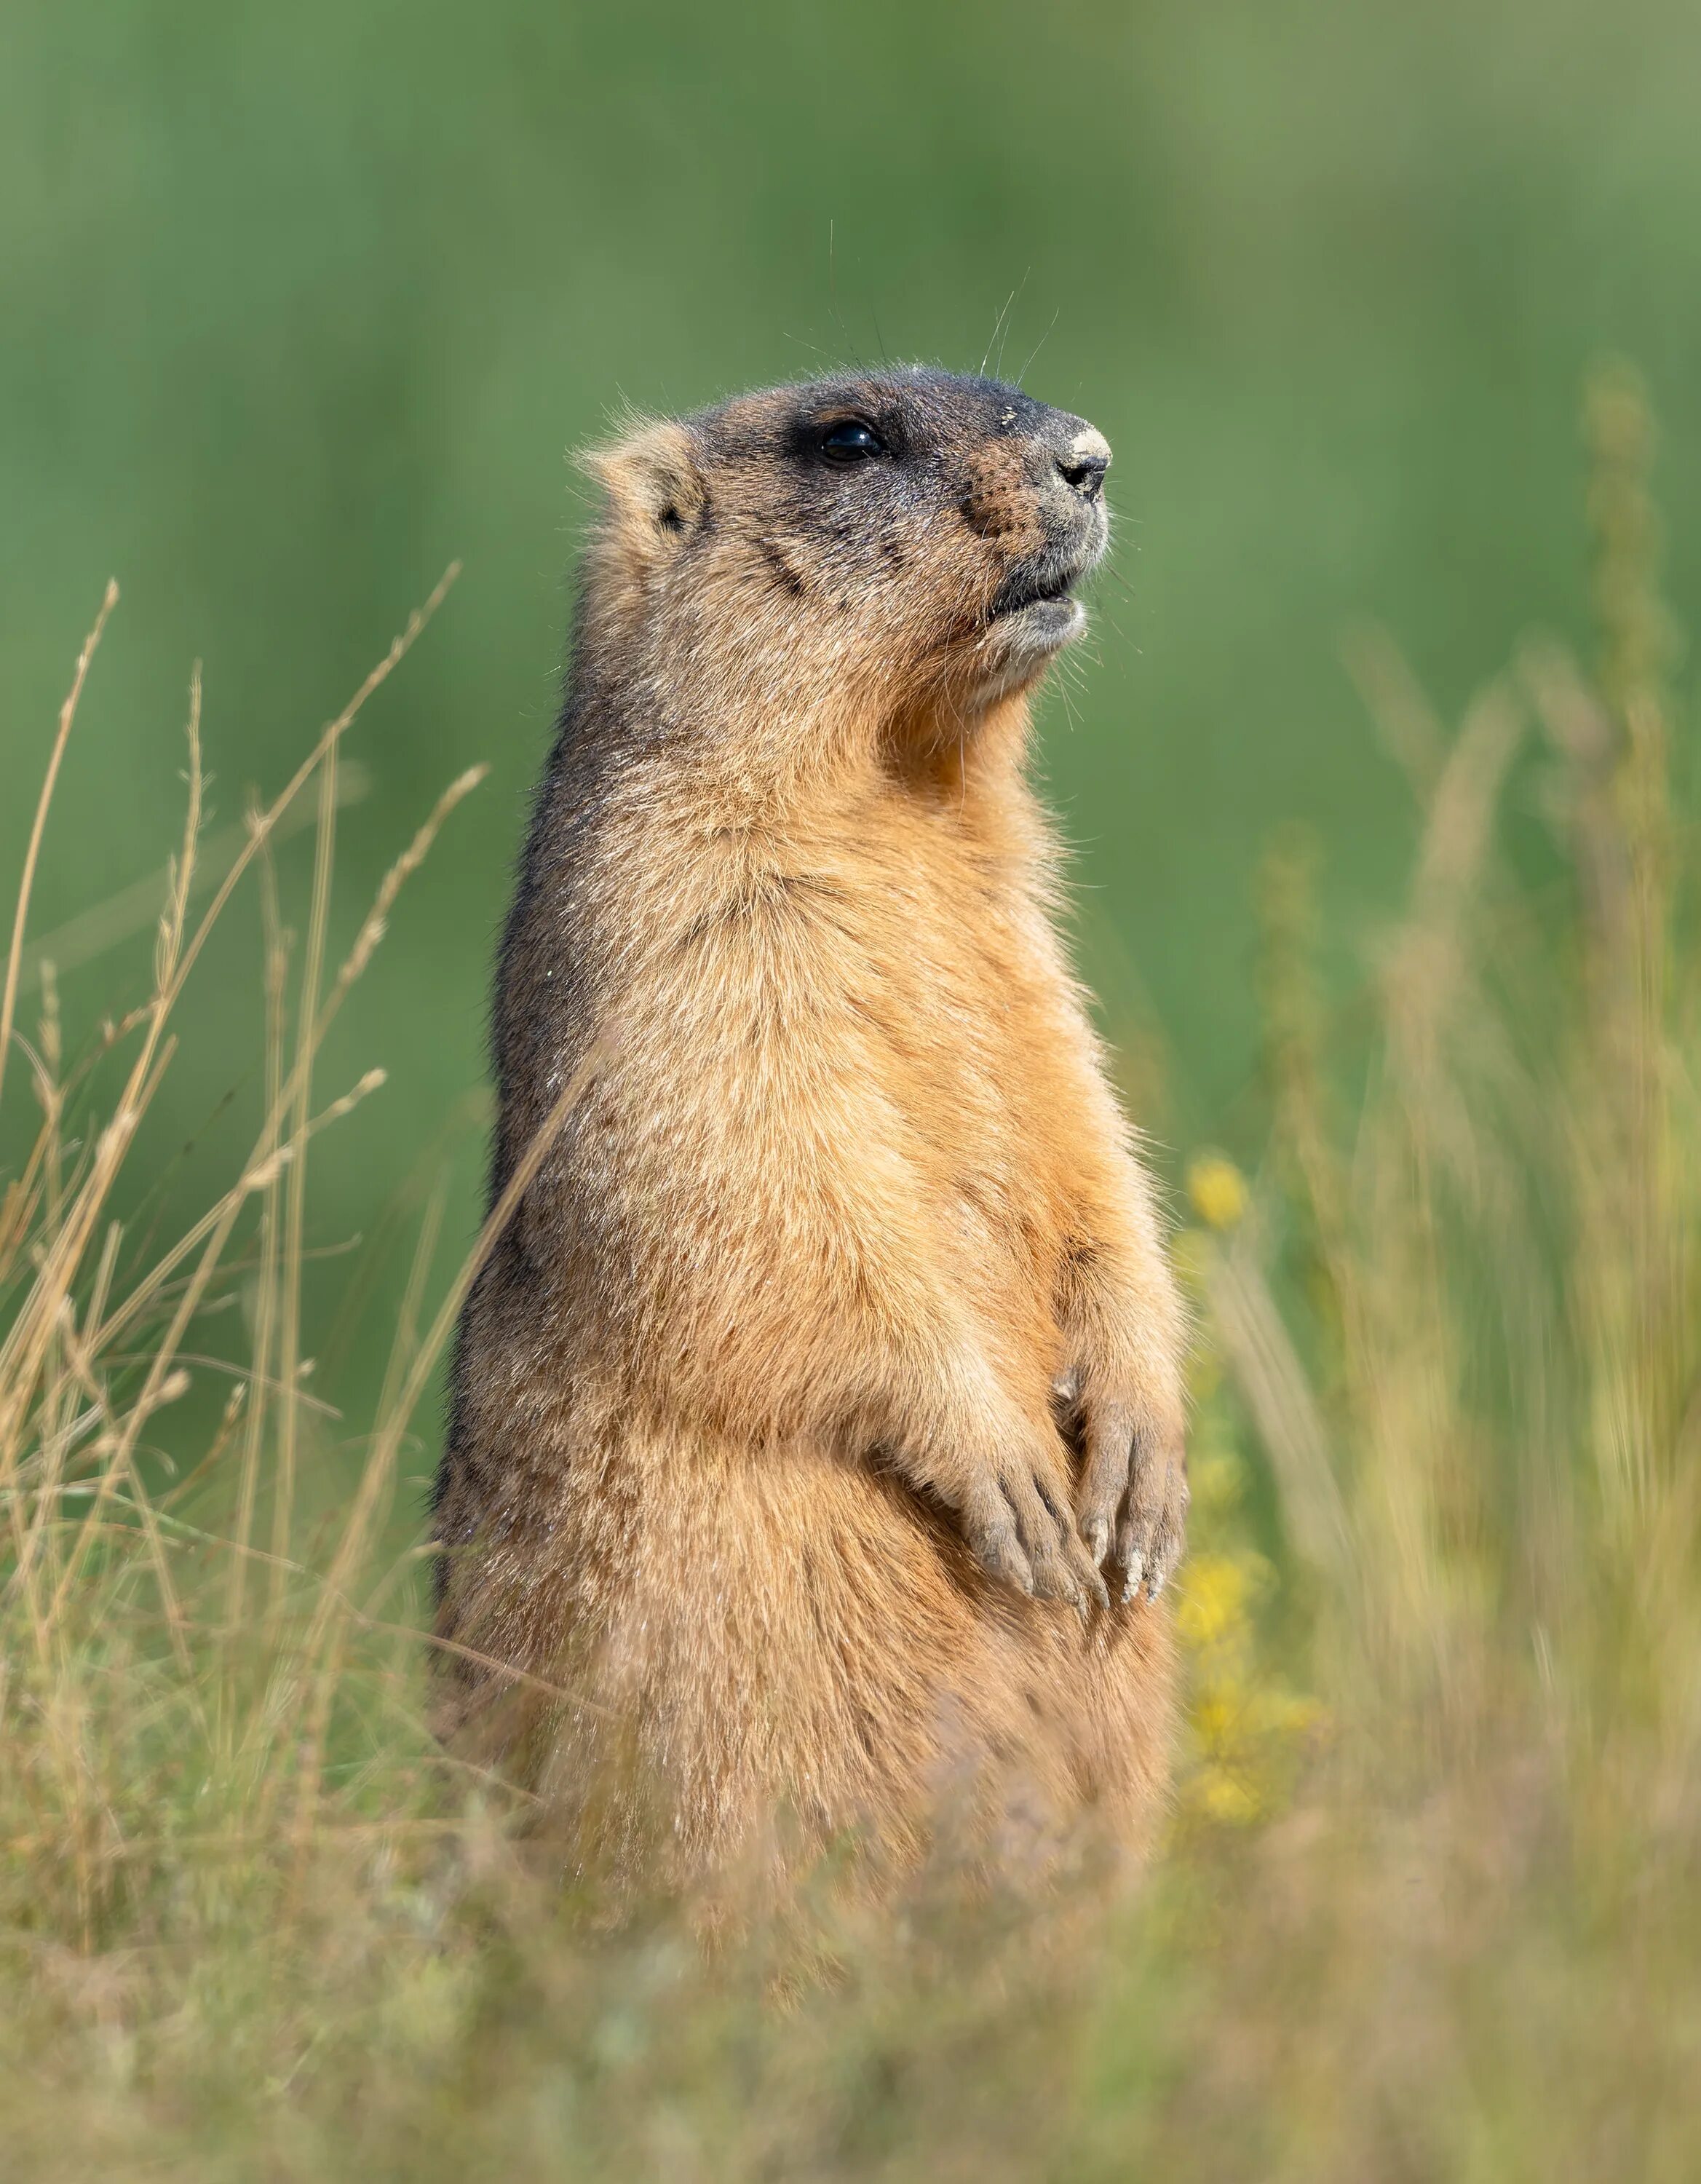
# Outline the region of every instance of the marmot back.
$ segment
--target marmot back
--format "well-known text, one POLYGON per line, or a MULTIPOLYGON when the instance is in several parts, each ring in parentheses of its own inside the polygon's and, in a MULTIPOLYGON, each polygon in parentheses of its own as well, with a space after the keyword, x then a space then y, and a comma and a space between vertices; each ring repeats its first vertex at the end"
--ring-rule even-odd
POLYGON ((1163 1585, 1180 1552, 1187 1495, 1181 1442, 1182 1326, 1151 1198, 1053 928, 1055 853, 1023 770, 1031 686, 1086 619, 1072 590, 1103 552, 1108 446, 1088 425, 998 383, 901 370, 775 390, 639 431, 591 460, 605 504, 585 560, 566 708, 540 792, 501 956, 495 1011, 498 1193, 576 1075, 581 1088, 464 1308, 438 1494, 442 1730, 523 1776, 571 1832, 575 1858, 634 1861, 663 1817, 669 1864, 689 1875, 761 1849, 784 1811, 795 1853, 854 1829, 900 1856, 922 1845, 942 1795, 990 1820, 1021 1810, 1048 1830, 1092 1814, 1133 1840, 1164 1779, 1172 1666, 1163 1585))

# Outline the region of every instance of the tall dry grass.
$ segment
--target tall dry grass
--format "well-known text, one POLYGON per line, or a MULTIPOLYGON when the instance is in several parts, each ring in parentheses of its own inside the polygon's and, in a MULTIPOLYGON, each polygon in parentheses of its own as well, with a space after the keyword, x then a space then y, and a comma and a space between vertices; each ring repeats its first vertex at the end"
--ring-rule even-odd
POLYGON ((430 1201, 360 1466, 340 1492, 301 1350, 312 1145, 375 1085, 318 1086, 321 1045, 467 776, 402 853, 343 961, 331 961, 330 889, 343 743, 364 700, 418 633, 415 621, 275 803, 255 809, 195 916, 201 819, 198 699, 190 712, 189 809, 145 1000, 69 1061, 50 967, 25 949, 29 892, 97 626, 58 725, 0 996, 0 1100, 33 1099, 40 1125, 0 1204, 0 2070, 8 2176, 742 2178, 1688 2179, 1701 2168, 1701 1342, 1695 1284, 1701 1170, 1692 822, 1670 779, 1684 734, 1648 487, 1652 427, 1634 378, 1606 371, 1587 397, 1598 637, 1593 665, 1531 639, 1448 735, 1387 638, 1360 636, 1350 662, 1416 802, 1419 850, 1402 916, 1370 941, 1365 993, 1336 1014, 1315 970, 1326 919, 1310 845, 1280 838, 1257 883, 1270 1137, 1249 1174, 1218 1155, 1194 1162, 1183 1258, 1204 1310, 1194 1446, 1197 1527, 1177 1605, 1194 1684, 1172 1841, 1133 1898, 1109 1901, 1087 1875, 1042 1905, 976 1884, 943 1858, 893 1905, 849 1908, 833 1891, 705 1959, 676 1906, 639 1905, 616 1924, 515 1854, 511 1794, 443 1761, 419 1728, 422 1646, 388 1515, 398 1456, 459 1293, 428 1296, 442 1201, 430 1201), (175 1011, 213 923, 245 878, 258 887, 265 927, 264 1096, 251 1149, 224 1196, 171 1242, 125 1232, 125 1164, 170 1055, 175 1011), (185 1446, 183 1396, 231 1320, 205 1315, 238 1277, 248 1298, 226 1403, 206 1446, 185 1446), (290 941, 268 849, 310 797, 317 851, 303 937, 290 941))

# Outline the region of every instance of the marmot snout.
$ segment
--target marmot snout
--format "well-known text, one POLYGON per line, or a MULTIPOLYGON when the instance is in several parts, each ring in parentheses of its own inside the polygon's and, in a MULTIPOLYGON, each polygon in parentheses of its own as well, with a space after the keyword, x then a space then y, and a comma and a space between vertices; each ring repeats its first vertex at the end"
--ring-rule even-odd
POLYGON ((676 1861, 698 1871, 748 1846, 782 1803, 814 1844, 858 1825, 900 1851, 921 1842, 943 1777, 974 1782, 989 1814, 1020 1805, 1063 1822, 1094 1808, 1123 1836, 1137 1834, 1163 1774, 1171 1672, 1163 1587, 1182 1539, 1181 1323, 1148 1188, 1051 925, 1056 858, 1023 769, 1031 687, 1086 619, 1072 590, 1104 552, 1107 443, 1088 424, 998 383, 909 370, 779 389, 640 429, 588 460, 606 499, 586 558, 569 695, 532 826, 498 977, 498 1190, 586 1055, 590 1080, 465 1307, 439 1493, 442 1634, 525 1678, 459 1675, 443 1695, 444 1728, 504 1756, 582 1830, 584 1854, 640 1841, 640 1813, 664 1799, 676 1861))

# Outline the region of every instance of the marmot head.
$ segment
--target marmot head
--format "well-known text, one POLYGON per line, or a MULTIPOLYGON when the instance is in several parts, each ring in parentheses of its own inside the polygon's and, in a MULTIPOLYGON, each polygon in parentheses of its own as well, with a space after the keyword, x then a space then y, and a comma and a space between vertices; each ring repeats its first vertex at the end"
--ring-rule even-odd
POLYGON ((1004 384, 919 368, 898 368, 759 392, 676 421, 648 422, 586 460, 608 499, 587 557, 581 633, 592 649, 687 716, 751 701, 797 717, 842 701, 888 719, 936 717, 954 734, 977 712, 1030 684, 1086 622, 1072 589, 1103 555, 1109 526, 1101 491, 1111 451, 1092 426, 1004 384))

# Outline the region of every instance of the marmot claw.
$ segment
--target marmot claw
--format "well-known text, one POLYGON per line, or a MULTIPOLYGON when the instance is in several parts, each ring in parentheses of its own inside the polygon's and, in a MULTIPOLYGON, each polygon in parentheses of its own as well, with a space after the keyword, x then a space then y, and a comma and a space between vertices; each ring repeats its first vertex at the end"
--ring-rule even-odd
POLYGON ((1087 1404, 1082 1432, 1087 1457, 1078 1496, 1077 1526, 1097 1567, 1113 1558, 1124 1573, 1120 1598, 1126 1605, 1144 1588, 1147 1598, 1155 1600, 1181 1557, 1189 1492, 1180 1422, 1159 1424, 1146 1408, 1125 1401, 1087 1404))
POLYGON ((964 1538, 971 1552, 988 1573, 1034 1597, 1062 1601, 1084 1610, 1092 1600, 1108 1607, 1109 1593, 1097 1563, 1089 1558, 1076 1533, 1059 1489, 1037 1468, 1019 1461, 997 1467, 990 1479, 969 1498, 963 1513, 964 1538))

